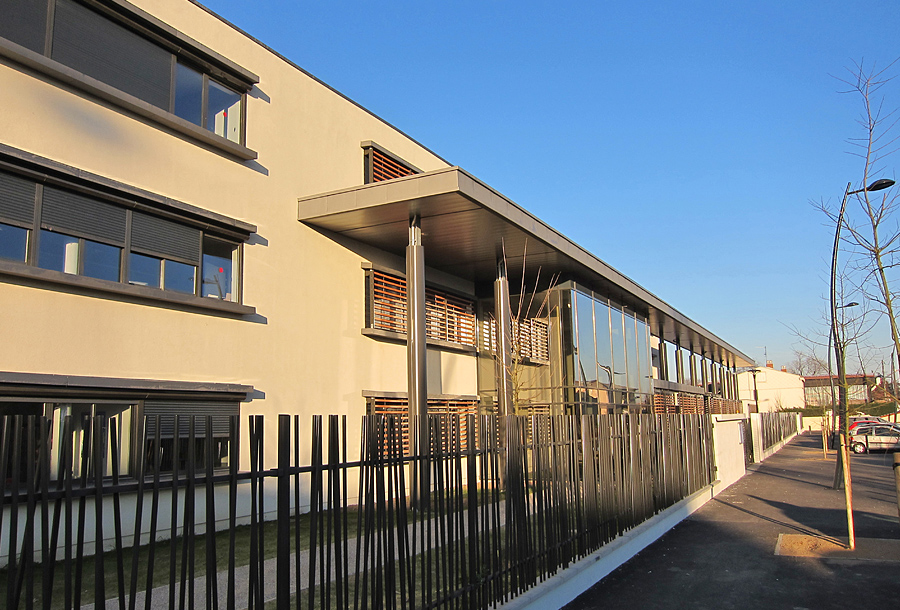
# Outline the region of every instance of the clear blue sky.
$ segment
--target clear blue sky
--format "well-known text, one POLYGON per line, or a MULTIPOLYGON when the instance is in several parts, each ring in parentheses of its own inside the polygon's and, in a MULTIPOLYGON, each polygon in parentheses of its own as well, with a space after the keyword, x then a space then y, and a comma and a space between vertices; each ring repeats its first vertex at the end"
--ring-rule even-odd
MULTIPOLYGON (((900 6, 887 0, 611 2, 458 1, 374 2, 275 0, 205 0, 205 5, 455 164, 461 166, 761 363, 765 346, 777 366, 788 363, 796 338, 786 326, 815 327, 823 306, 833 234, 811 200, 839 203, 846 182, 861 180, 861 161, 848 154, 847 138, 858 135, 859 99, 837 92, 845 87, 837 80, 855 60, 886 65, 900 56, 900 6)), ((900 105, 900 83, 884 90, 889 104, 900 105)), ((888 335, 872 340, 887 345, 888 335)))

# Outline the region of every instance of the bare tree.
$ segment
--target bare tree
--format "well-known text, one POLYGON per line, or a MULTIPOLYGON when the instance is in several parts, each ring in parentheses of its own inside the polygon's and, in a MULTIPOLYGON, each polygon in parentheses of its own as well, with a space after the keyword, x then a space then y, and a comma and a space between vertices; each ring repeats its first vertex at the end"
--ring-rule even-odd
MULTIPOLYGON (((851 261, 860 273, 858 286, 868 300, 876 303, 887 319, 893 344, 900 354, 900 330, 895 309, 894 276, 900 257, 900 224, 897 213, 900 208, 900 189, 885 190, 888 159, 897 149, 899 136, 893 132, 898 120, 896 110, 886 110, 884 97, 880 91, 895 78, 889 74, 896 61, 883 68, 867 67, 861 62, 848 69, 849 78, 839 80, 850 87, 846 92, 858 96, 864 108, 858 121, 863 136, 849 139, 853 154, 862 159, 860 190, 852 196, 852 201, 856 203, 854 213, 845 215, 844 222, 852 252, 851 261)), ((860 362, 861 367, 866 368, 866 363, 860 362)), ((829 216, 835 221, 833 211, 829 216)))

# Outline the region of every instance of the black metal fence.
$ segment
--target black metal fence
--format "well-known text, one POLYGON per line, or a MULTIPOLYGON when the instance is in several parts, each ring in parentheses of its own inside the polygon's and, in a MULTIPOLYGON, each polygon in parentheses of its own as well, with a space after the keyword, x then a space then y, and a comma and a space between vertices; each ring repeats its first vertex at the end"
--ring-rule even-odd
POLYGON ((358 446, 351 453, 346 418, 314 416, 311 426, 302 426, 299 416, 281 416, 273 440, 261 416, 250 416, 245 435, 239 434, 237 417, 232 419, 228 441, 232 457, 238 454, 238 442, 246 442, 249 470, 239 471, 235 458, 223 469, 210 421, 190 421, 184 438, 178 420, 169 428, 174 442, 161 438, 159 420, 136 431, 128 468, 123 468, 116 422, 99 416, 84 425, 87 433, 73 436, 70 418, 63 420, 54 445, 52 421, 31 415, 0 418, 0 562, 0 601, 7 608, 79 608, 86 604, 114 608, 485 608, 521 593, 712 481, 714 469, 710 418, 706 415, 634 415, 497 417, 428 417, 428 445, 421 458, 404 455, 401 421, 387 416, 364 417, 358 446), (169 451, 171 471, 161 472, 159 451, 169 451), (94 552, 93 540, 102 540, 103 552, 94 552), (143 429, 154 430, 155 438, 147 439, 143 429))
POLYGON ((760 423, 762 444, 764 450, 768 449, 780 442, 798 433, 798 415, 794 413, 770 412, 760 413, 760 423))

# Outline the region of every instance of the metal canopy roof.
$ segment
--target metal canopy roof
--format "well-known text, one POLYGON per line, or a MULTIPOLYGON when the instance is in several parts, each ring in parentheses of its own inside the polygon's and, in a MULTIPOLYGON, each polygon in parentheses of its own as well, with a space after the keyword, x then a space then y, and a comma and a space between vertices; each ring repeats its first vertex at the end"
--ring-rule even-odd
POLYGON ((737 366, 751 365, 752 360, 508 199, 458 167, 452 167, 387 181, 374 183, 299 199, 298 219, 307 224, 403 256, 408 242, 409 219, 416 214, 421 218, 426 265, 477 284, 492 282, 496 278, 497 260, 505 248, 511 284, 522 275, 523 253, 526 249, 525 273, 533 283, 538 269, 544 281, 558 273, 561 281, 573 280, 649 317, 652 331, 670 341, 680 338, 682 344, 701 348, 704 354, 722 356, 726 351, 734 354, 737 366))

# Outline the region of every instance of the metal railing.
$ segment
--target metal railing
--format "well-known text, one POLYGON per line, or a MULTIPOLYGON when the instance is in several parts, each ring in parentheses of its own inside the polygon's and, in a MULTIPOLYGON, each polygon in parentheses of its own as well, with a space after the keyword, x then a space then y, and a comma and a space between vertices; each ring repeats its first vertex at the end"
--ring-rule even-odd
MULTIPOLYGON (((120 463, 115 424, 98 415, 76 443, 67 418, 54 444, 50 420, 33 416, 0 417, 0 555, 7 563, 0 573, 0 598, 7 607, 78 608, 86 602, 99 607, 110 597, 117 608, 182 607, 262 608, 273 601, 277 608, 485 608, 521 593, 711 482, 714 472, 710 417, 699 415, 494 416, 428 417, 426 449, 420 457, 405 454, 400 420, 389 416, 363 417, 358 449, 350 454, 346 416, 313 417, 311 426, 301 426, 299 416, 279 416, 273 440, 262 416, 251 416, 244 436, 233 418, 229 437, 231 455, 238 455, 238 443, 246 442, 250 470, 239 472, 234 459, 227 470, 214 470, 212 455, 174 455, 172 473, 148 472, 144 465, 158 462, 143 449, 130 452, 129 465, 120 463), (411 502, 409 492, 412 480, 423 481, 426 492, 411 502), (103 552, 95 553, 92 540, 101 540, 103 552)), ((172 449, 198 447, 211 453, 214 442, 198 443, 193 419, 185 440, 176 424, 172 449)), ((135 447, 159 447, 159 442, 147 444, 141 429, 135 447)))
POLYGON ((768 449, 778 443, 798 433, 798 418, 796 413, 766 412, 760 414, 760 430, 763 450, 768 449))

